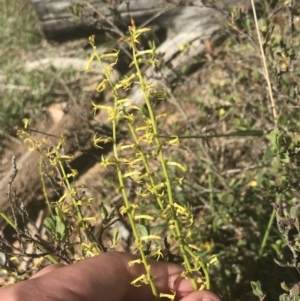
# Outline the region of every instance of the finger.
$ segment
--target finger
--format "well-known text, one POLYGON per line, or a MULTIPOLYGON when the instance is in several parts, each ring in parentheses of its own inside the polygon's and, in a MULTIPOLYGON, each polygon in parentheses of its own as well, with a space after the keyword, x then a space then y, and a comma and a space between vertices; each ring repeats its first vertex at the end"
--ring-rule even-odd
MULTIPOLYGON (((94 293, 87 296, 84 300, 98 300, 100 294, 103 301, 120 300, 125 300, 138 301, 142 300, 147 301, 153 301, 153 294, 149 285, 142 285, 139 287, 132 286, 131 282, 145 273, 145 270, 142 264, 136 264, 132 267, 128 266, 129 261, 135 260, 139 257, 124 253, 110 252, 95 258, 89 259, 94 264, 87 264, 83 261, 80 270, 86 275, 90 275, 89 279, 86 284, 87 291, 94 293), (90 268, 97 265, 98 263, 99 269, 94 273, 98 276, 91 276, 93 272, 90 268), (94 282, 94 279, 98 279, 102 275, 106 275, 102 280, 100 288, 99 286, 99 281, 94 282)), ((151 273, 154 279, 155 285, 159 293, 170 293, 173 288, 176 292, 176 301, 194 291, 190 280, 186 280, 180 277, 183 270, 183 268, 175 264, 173 264, 151 260, 151 273)))
POLYGON ((199 291, 193 292, 187 296, 180 300, 181 301, 221 301, 221 300, 217 295, 212 292, 202 290, 204 291, 199 291))
MULTIPOLYGON (((13 294, 13 299, 6 298, 5 300, 20 300, 25 301, 36 300, 51 301, 55 300, 86 301, 98 301, 100 297, 102 301, 143 300, 148 301, 153 300, 153 295, 149 285, 142 285, 139 287, 133 287, 130 282, 145 273, 144 268, 141 264, 137 264, 132 267, 127 266, 129 261, 137 259, 137 257, 126 253, 109 252, 105 254, 79 262, 75 264, 62 268, 58 271, 54 271, 47 273, 42 276, 2 289, 1 294, 6 293, 9 297, 13 294)), ((151 261, 151 272, 153 276, 159 293, 169 293, 171 288, 176 290, 177 300, 186 296, 193 291, 191 281, 183 279, 177 280, 183 269, 177 265, 153 261, 151 261)))
POLYGON ((59 269, 65 267, 65 265, 61 264, 54 264, 56 265, 51 265, 44 268, 32 276, 30 279, 33 279, 39 277, 48 273, 59 269))

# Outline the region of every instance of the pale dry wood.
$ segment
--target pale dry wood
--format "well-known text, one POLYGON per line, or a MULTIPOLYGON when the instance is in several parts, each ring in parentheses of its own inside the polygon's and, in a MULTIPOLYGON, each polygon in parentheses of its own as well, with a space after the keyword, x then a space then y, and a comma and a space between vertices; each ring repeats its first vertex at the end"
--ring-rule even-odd
POLYGON ((210 27, 212 23, 218 23, 217 16, 226 6, 231 7, 238 3, 244 3, 248 4, 250 0, 224 0, 216 1, 219 10, 211 9, 203 4, 201 0, 174 1, 158 0, 136 0, 124 1, 114 0, 110 1, 92 0, 31 0, 42 30, 47 39, 58 38, 66 39, 73 37, 86 36, 87 32, 95 32, 95 29, 105 29, 113 23, 116 27, 120 26, 127 27, 130 23, 130 18, 133 18, 138 26, 153 25, 160 27, 164 27, 168 29, 168 38, 172 38, 172 35, 177 35, 183 27, 190 27, 188 32, 192 32, 194 26, 193 21, 201 21, 202 25, 197 28, 199 35, 205 35, 206 29, 210 27), (82 14, 80 18, 75 18, 70 9, 72 6, 79 3, 83 5, 82 14), (190 7, 190 11, 185 9, 190 7))
MULTIPOLYGON (((145 73, 149 80, 153 82, 159 81, 163 86, 168 87, 176 77, 178 72, 180 74, 182 69, 187 68, 196 60, 196 58, 206 50, 205 41, 209 40, 216 43, 224 37, 225 33, 223 29, 224 22, 228 14, 225 8, 230 8, 237 4, 250 6, 250 0, 229 0, 217 1, 217 5, 215 8, 203 4, 201 0, 185 1, 147 0, 115 1, 101 1, 85 0, 80 2, 69 0, 53 0, 49 1, 31 0, 34 6, 43 31, 47 39, 58 35, 67 39, 70 32, 83 33, 90 29, 108 25, 120 35, 120 32, 117 27, 121 25, 126 28, 130 23, 130 16, 134 19, 137 26, 143 26, 166 29, 167 33, 167 38, 157 49, 157 53, 162 54, 161 58, 166 63, 170 63, 174 68, 166 68, 160 73, 155 74, 151 67, 145 73), (80 20, 76 20, 70 11, 70 7, 76 3, 83 3, 82 16, 80 20), (94 21, 89 17, 95 13, 97 13, 94 21), (186 46, 189 51, 179 51, 186 46), (180 2, 181 6, 175 5, 180 2), (118 17, 114 16, 118 12, 118 17), (130 3, 129 8, 127 3, 130 3)), ((142 95, 139 91, 139 87, 135 87, 128 96, 132 100, 132 104, 141 105, 143 101, 142 95)))
MULTIPOLYGON (((77 58, 63 57, 52 57, 50 58, 45 58, 34 61, 28 62, 25 63, 25 69, 30 72, 38 69, 41 70, 49 69, 49 67, 53 67, 57 70, 68 69, 74 69, 79 71, 85 69, 87 65, 87 60, 77 58)), ((91 65, 91 69, 94 69, 99 68, 99 64, 95 61, 93 61, 91 65)))
MULTIPOLYGON (((105 19, 98 20, 96 25, 97 17, 93 19, 94 11, 90 7, 85 7, 84 12, 81 19, 75 19, 70 9, 71 6, 77 3, 84 3, 84 1, 68 0, 31 0, 36 12, 42 30, 47 38, 63 37, 68 38, 68 36, 84 35, 92 30, 96 26, 100 28, 108 25, 105 19)), ((134 18, 139 24, 161 12, 166 11, 173 6, 169 4, 164 0, 130 0, 130 16, 134 18)), ((118 25, 128 24, 129 18, 128 9, 125 1, 118 1, 114 0, 109 3, 107 1, 93 0, 87 1, 96 9, 100 11, 106 18, 118 25), (114 14, 114 9, 119 12, 120 17, 116 18, 114 14)))

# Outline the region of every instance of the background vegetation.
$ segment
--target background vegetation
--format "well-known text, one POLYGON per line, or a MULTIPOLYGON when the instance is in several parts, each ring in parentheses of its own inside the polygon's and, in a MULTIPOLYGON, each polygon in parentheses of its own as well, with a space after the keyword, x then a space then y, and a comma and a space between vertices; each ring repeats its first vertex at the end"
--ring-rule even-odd
MULTIPOLYGON (((192 229, 193 244, 199 247, 201 256, 207 261, 215 254, 218 259, 218 264, 210 266, 209 270, 214 290, 226 300, 256 300, 255 294, 262 300, 287 300, 300 300, 298 283, 300 270, 298 256, 300 248, 299 219, 299 119, 299 88, 299 59, 300 7, 295 1, 279 1, 271 7, 268 1, 264 1, 259 11, 259 27, 263 40, 263 47, 269 74, 269 80, 265 74, 253 14, 241 8, 233 9, 224 27, 229 36, 222 46, 209 50, 195 61, 195 65, 201 63, 201 68, 193 73, 179 75, 178 85, 173 91, 192 123, 187 123, 173 106, 164 101, 156 101, 155 113, 169 112, 167 122, 160 125, 160 132, 198 138, 181 139, 181 147, 166 147, 167 157, 187 167, 182 187, 175 187, 175 196, 178 203, 192 207, 195 222, 192 229), (275 115, 268 88, 269 82, 275 103, 275 115), (184 79, 184 85, 179 84, 184 79)), ((1 66, 0 83, 1 91, 0 114, 0 125, 5 135, 17 136, 10 129, 20 125, 23 118, 28 117, 38 124, 42 119, 40 112, 47 111, 48 104, 70 100, 70 90, 74 101, 79 102, 87 96, 84 92, 85 77, 74 71, 59 71, 49 68, 43 71, 25 72, 24 63, 40 53, 41 57, 51 55, 56 47, 69 51, 67 45, 48 45, 39 32, 33 11, 28 1, 15 1, 1 0, 0 25, 0 62, 1 66)), ((97 177, 98 201, 108 205, 115 196, 112 188, 118 187, 118 181, 111 168, 102 172, 101 183, 97 177)), ((158 209, 152 204, 145 204, 144 212, 156 213, 158 209)), ((183 175, 175 168, 169 172, 175 179, 183 175)), ((83 47, 69 56, 83 56, 83 47)), ((165 233, 158 223, 155 230, 165 233)), ((132 250, 130 240, 124 249, 132 250)), ((139 202, 136 194, 132 202, 139 202)), ((48 224, 48 231, 54 225, 48 224)), ((90 50, 85 50, 87 58, 90 50)), ((158 176, 164 177, 158 170, 158 176)), ((176 247, 171 251, 176 253, 176 247)))

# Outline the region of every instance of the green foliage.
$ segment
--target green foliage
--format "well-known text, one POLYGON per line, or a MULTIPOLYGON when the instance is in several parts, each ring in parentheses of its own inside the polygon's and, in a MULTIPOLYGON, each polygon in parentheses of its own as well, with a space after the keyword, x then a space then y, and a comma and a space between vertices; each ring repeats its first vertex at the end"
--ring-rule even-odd
MULTIPOLYGON (((274 201, 273 205, 274 209, 270 217, 259 251, 259 256, 262 256, 266 248, 267 242, 270 238, 273 221, 276 217, 278 229, 281 235, 281 239, 292 253, 292 262, 282 263, 275 258, 275 263, 282 267, 289 268, 295 268, 300 275, 300 264, 298 259, 300 248, 299 222, 300 216, 298 209, 299 205, 299 200, 297 197, 299 188, 298 183, 299 175, 298 166, 299 138, 298 121, 299 115, 297 111, 291 110, 289 116, 286 114, 281 114, 279 118, 277 111, 280 107, 280 99, 277 99, 280 94, 286 99, 299 100, 298 85, 295 81, 295 75, 300 66, 297 63, 295 54, 300 45, 295 42, 293 38, 295 34, 294 14, 296 13, 296 4, 292 1, 287 1, 283 3, 287 10, 286 18, 288 26, 281 28, 282 32, 286 32, 286 36, 281 36, 276 33, 276 28, 277 24, 269 22, 269 20, 263 20, 260 24, 255 20, 262 61, 264 65, 265 77, 268 87, 276 86, 276 90, 269 88, 269 95, 271 102, 275 126, 274 130, 270 132, 269 137, 270 142, 268 147, 264 153, 264 162, 270 165, 268 172, 264 177, 263 184, 264 189, 274 201), (297 93, 290 93, 291 90, 297 93)), ((299 285, 294 277, 292 286, 288 288, 284 281, 281 283, 281 287, 288 292, 279 296, 279 300, 299 300, 299 285)), ((268 295, 263 293, 260 282, 251 282, 253 294, 263 301, 268 295)), ((245 30, 246 34, 253 40, 252 36, 249 33, 249 29, 242 25, 239 30, 245 30)), ((285 251, 282 247, 280 251, 277 248, 277 253, 283 260, 285 251)), ((290 276, 287 271, 284 276, 290 280, 290 276)), ((268 294, 270 295, 274 294, 275 289, 268 294)))
POLYGON ((173 185, 181 185, 183 179, 171 177, 168 166, 178 168, 184 171, 184 167, 179 163, 167 160, 162 150, 164 146, 174 145, 178 144, 178 138, 172 138, 164 143, 159 140, 158 121, 167 115, 155 116, 151 102, 152 97, 162 100, 166 97, 166 91, 156 88, 156 84, 151 84, 143 77, 140 65, 144 63, 156 66, 155 48, 147 50, 139 50, 140 35, 150 30, 146 28, 137 29, 133 20, 129 30, 130 36, 120 39, 130 44, 133 60, 130 64, 131 70, 131 75, 119 80, 119 84, 114 84, 110 78, 119 56, 119 51, 98 55, 93 36, 89 38, 94 51, 86 69, 89 70, 92 60, 98 60, 105 77, 97 86, 97 91, 102 92, 108 85, 115 101, 111 107, 93 103, 93 111, 106 110, 112 125, 113 133, 112 137, 101 137, 95 136, 94 141, 95 147, 101 147, 101 143, 113 142, 114 157, 102 158, 101 166, 115 166, 118 175, 119 185, 118 192, 122 194, 124 205, 119 209, 122 215, 127 214, 134 238, 134 245, 141 256, 141 260, 137 260, 137 264, 144 263, 146 273, 131 283, 137 285, 142 282, 151 286, 154 297, 159 298, 150 273, 150 268, 147 259, 153 257, 162 251, 160 247, 155 248, 147 255, 145 251, 148 245, 158 242, 163 238, 159 235, 150 233, 149 223, 154 220, 157 224, 160 220, 164 221, 166 230, 169 227, 170 235, 167 231, 166 235, 172 237, 180 249, 180 255, 183 259, 186 270, 183 275, 190 278, 196 290, 200 281, 202 287, 210 288, 210 280, 206 266, 199 255, 195 254, 190 246, 189 239, 185 232, 193 223, 193 217, 187 205, 181 206, 174 197, 173 185), (140 203, 153 202, 153 198, 155 199, 160 211, 156 216, 143 211, 143 207, 138 204, 131 203, 127 195, 124 181, 128 176, 132 178, 136 184, 140 185, 139 198, 140 203), (121 96, 120 89, 127 90, 135 84, 139 86, 147 107, 148 115, 141 124, 136 115, 141 111, 139 107, 126 104, 131 100, 121 96), (117 127, 122 121, 126 123, 133 140, 118 147, 117 140, 117 127), (151 161, 159 161, 162 169, 162 179, 156 178, 151 166, 151 161), (200 269, 204 272, 205 281, 200 279, 196 280, 191 275, 200 269), (139 170, 145 170, 144 174, 139 170), (149 148, 153 150, 147 152, 149 148), (144 223, 148 224, 147 228, 144 223))
POLYGON ((258 281, 256 282, 251 282, 251 284, 252 290, 254 295, 259 298, 260 301, 264 300, 265 296, 262 291, 260 282, 258 281))
MULTIPOLYGON (((159 138, 158 121, 166 118, 167 114, 155 115, 152 106, 152 99, 163 101, 166 96, 166 91, 147 81, 142 74, 141 65, 146 63, 154 66, 156 62, 154 45, 150 50, 140 50, 140 35, 150 30, 146 28, 137 29, 132 19, 128 37, 121 38, 122 42, 128 43, 132 52, 131 74, 115 83, 111 77, 119 57, 119 51, 99 55, 92 35, 89 39, 93 51, 85 71, 89 71, 93 60, 98 61, 104 75, 104 79, 95 88, 100 93, 109 88, 114 101, 112 105, 103 105, 92 102, 94 112, 101 110, 107 111, 108 119, 112 125, 112 136, 101 137, 96 134, 94 138, 94 146, 101 149, 105 143, 113 143, 113 155, 108 157, 102 157, 101 165, 106 168, 115 167, 119 183, 116 187, 116 193, 121 195, 123 199, 123 205, 118 209, 120 216, 128 219, 133 235, 133 246, 140 255, 140 259, 130 262, 129 265, 140 264, 145 265, 145 273, 132 281, 133 285, 138 286, 142 283, 150 285, 154 296, 157 300, 162 296, 158 295, 150 270, 149 259, 154 258, 165 260, 171 258, 168 250, 172 243, 178 250, 178 255, 185 269, 181 277, 190 278, 195 290, 199 288, 210 289, 209 266, 214 264, 218 260, 213 256, 207 261, 203 259, 199 248, 191 243, 193 239, 190 228, 193 224, 193 217, 190 206, 182 200, 178 202, 173 189, 182 185, 183 177, 179 177, 177 170, 185 172, 186 168, 181 164, 166 157, 162 148, 178 145, 179 141, 177 137, 159 138), (134 85, 138 85, 144 98, 149 117, 143 116, 139 107, 127 104, 131 99, 121 97, 121 90, 125 91, 134 85), (127 195, 125 181, 129 177, 139 186, 139 202, 132 202, 127 195), (118 126, 122 123, 126 125, 131 136, 128 143, 119 144, 117 140, 118 126), (152 168, 154 162, 159 162, 161 171, 157 176, 152 168), (155 233, 152 223, 164 228, 164 233, 159 232, 155 233), (150 205, 154 205, 152 213, 145 210, 150 205), (203 278, 193 272, 203 272, 203 278)), ((80 196, 76 187, 72 183, 72 179, 77 177, 77 171, 71 168, 68 164, 72 159, 72 155, 64 153, 63 148, 65 141, 63 135, 56 147, 48 147, 45 153, 47 142, 43 140, 39 141, 30 134, 28 120, 24 119, 24 129, 19 131, 19 135, 28 144, 30 149, 38 152, 40 156, 41 176, 43 181, 42 166, 49 165, 53 166, 58 172, 57 185, 65 187, 65 192, 55 203, 51 203, 45 195, 50 215, 44 220, 43 224, 48 233, 48 242, 40 238, 36 239, 28 230, 17 225, 19 215, 26 221, 30 221, 25 209, 13 212, 14 220, 0 212, 9 223, 14 226, 20 240, 25 239, 33 244, 42 251, 41 258, 48 256, 55 263, 55 256, 68 263, 73 262, 78 255, 82 258, 89 256, 94 256, 107 251, 103 243, 103 232, 115 223, 117 216, 116 208, 110 211, 101 202, 99 209, 102 220, 102 227, 100 231, 100 236, 97 240, 93 231, 93 221, 97 220, 97 215, 89 217, 84 215, 84 208, 89 208, 92 198, 80 196), (73 248, 75 244, 80 248, 75 252, 73 248)), ((115 229, 110 248, 114 247, 120 239, 119 233, 115 229)), ((15 197, 11 194, 12 206, 18 206, 15 197)), ((173 295, 167 297, 173 299, 173 295)))

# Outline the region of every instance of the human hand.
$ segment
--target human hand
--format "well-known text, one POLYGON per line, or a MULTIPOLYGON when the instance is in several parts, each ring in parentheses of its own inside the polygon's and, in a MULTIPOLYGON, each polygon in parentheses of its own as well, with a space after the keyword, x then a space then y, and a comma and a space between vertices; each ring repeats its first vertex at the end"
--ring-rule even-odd
MULTIPOLYGON (((54 265, 47 267, 36 274, 28 280, 9 286, 0 289, 0 297, 1 301, 30 301, 34 300, 43 301, 121 301, 153 301, 154 299, 149 285, 143 285, 139 287, 132 286, 130 282, 144 273, 144 267, 140 264, 136 264, 132 267, 128 267, 128 262, 137 258, 137 257, 127 253, 113 252, 109 252, 96 257, 90 258, 68 266, 58 265, 54 265)), ((151 260, 151 272, 154 277, 154 282, 159 293, 169 293, 172 288, 176 291, 176 300, 187 301, 221 301, 214 293, 207 291, 194 291, 190 281, 182 278, 176 280, 183 270, 179 265, 151 260)))

